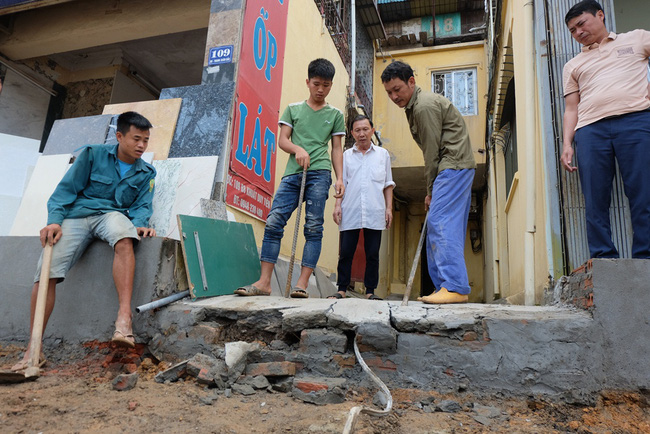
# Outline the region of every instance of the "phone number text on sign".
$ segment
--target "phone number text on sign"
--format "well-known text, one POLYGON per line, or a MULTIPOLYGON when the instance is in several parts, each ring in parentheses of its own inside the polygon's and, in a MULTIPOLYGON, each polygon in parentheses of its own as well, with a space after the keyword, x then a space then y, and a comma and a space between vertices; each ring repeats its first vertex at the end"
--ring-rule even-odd
POLYGON ((270 210, 272 197, 267 193, 257 188, 245 179, 234 174, 229 174, 228 181, 227 195, 233 205, 255 217, 265 220, 270 210))

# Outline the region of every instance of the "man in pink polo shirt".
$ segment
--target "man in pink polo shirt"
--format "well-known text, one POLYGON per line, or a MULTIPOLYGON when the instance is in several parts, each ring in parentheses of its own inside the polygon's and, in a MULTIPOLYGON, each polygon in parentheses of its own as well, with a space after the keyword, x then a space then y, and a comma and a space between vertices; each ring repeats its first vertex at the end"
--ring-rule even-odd
POLYGON ((612 185, 617 159, 623 181, 625 193, 629 200, 634 234, 632 252, 634 258, 650 258, 650 105, 648 79, 648 58, 650 54, 650 32, 641 29, 619 34, 607 32, 603 8, 595 0, 583 0, 572 7, 564 19, 574 39, 583 45, 582 52, 565 64, 563 75, 565 106, 561 165, 570 172, 577 170, 572 164, 574 152, 572 145, 574 141, 580 167, 579 174, 585 200, 588 244, 591 258, 617 258, 619 254, 612 241, 609 213, 612 185))

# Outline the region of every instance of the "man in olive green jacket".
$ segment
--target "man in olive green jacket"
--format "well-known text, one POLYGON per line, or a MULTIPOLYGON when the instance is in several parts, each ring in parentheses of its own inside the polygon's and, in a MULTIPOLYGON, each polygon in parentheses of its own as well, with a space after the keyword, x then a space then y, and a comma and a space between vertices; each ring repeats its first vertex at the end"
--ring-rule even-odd
POLYGON ((438 304, 467 302, 470 290, 464 256, 465 237, 471 200, 471 191, 476 165, 466 126, 461 114, 447 98, 437 94, 423 91, 416 85, 412 68, 406 63, 397 61, 390 64, 383 72, 381 78, 390 99, 399 107, 404 108, 413 138, 424 154, 427 189, 424 207, 428 209, 427 220, 427 254, 429 273, 436 290, 434 294, 417 299, 426 303, 438 304))

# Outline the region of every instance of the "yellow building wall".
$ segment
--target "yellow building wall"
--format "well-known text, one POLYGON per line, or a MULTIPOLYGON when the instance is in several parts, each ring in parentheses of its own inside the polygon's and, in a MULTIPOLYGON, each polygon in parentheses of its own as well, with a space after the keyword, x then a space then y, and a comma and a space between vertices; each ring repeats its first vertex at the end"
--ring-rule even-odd
MULTIPOLYGON (((344 112, 349 76, 324 23, 314 1, 290 1, 289 6, 283 75, 280 115, 288 104, 307 99, 309 94, 306 84, 308 63, 319 57, 328 59, 334 64, 336 71, 331 91, 327 99, 328 103, 344 112)), ((334 204, 333 195, 333 188, 331 188, 324 215, 324 228, 321 255, 317 266, 329 272, 335 272, 338 260, 339 242, 338 226, 333 222, 332 216, 334 204)), ((251 223, 257 244, 261 247, 264 230, 264 223, 228 206, 228 210, 234 213, 238 222, 251 223)), ((285 227, 280 254, 290 258, 295 226, 295 213, 285 227)), ((278 148, 276 160, 275 189, 279 186, 289 155, 278 148)), ((304 245, 303 227, 304 223, 304 204, 303 206, 296 255, 296 263, 300 262, 304 245)), ((332 169, 333 184, 336 178, 332 169)))
POLYGON ((380 131, 383 144, 394 156, 393 167, 402 167, 423 166, 424 162, 421 151, 411 136, 403 109, 395 105, 387 96, 381 81, 381 74, 393 59, 406 62, 413 68, 417 86, 431 92, 431 72, 477 67, 477 77, 478 115, 464 117, 469 133, 477 165, 485 162, 484 154, 477 151, 484 148, 487 82, 487 74, 485 62, 485 46, 483 42, 474 42, 434 47, 430 47, 392 51, 376 58, 374 69, 373 114, 376 129, 380 131))
MULTIPOLYGON (((377 56, 374 67, 373 114, 375 125, 381 136, 383 145, 391 154, 393 168, 411 167, 415 170, 421 170, 424 162, 421 150, 414 141, 410 133, 404 110, 396 106, 387 96, 381 81, 381 74, 392 59, 406 62, 413 68, 417 84, 425 90, 431 91, 431 73, 435 71, 446 71, 456 69, 477 68, 477 93, 478 115, 464 117, 469 133, 477 164, 485 164, 484 154, 477 151, 484 149, 485 133, 487 78, 485 46, 483 41, 443 46, 397 50, 377 56)), ((412 210, 407 217, 406 210, 396 213, 395 225, 392 231, 393 248, 390 275, 390 293, 403 294, 415 252, 424 215, 424 203, 408 204, 412 210)), ((470 302, 481 302, 484 298, 484 256, 485 246, 479 254, 472 251, 468 234, 466 238, 465 255, 471 289, 470 302)), ((412 292, 412 298, 420 293, 420 270, 418 266, 412 292)))
POLYGON ((502 291, 501 297, 508 297, 514 302, 523 303, 523 294, 525 282, 525 267, 524 242, 526 231, 525 223, 527 214, 526 199, 526 184, 528 177, 526 171, 526 161, 530 152, 534 152, 536 160, 534 181, 536 198, 535 205, 535 270, 535 299, 537 304, 542 302, 545 287, 549 279, 549 265, 546 238, 546 228, 545 175, 542 169, 544 156, 541 136, 540 115, 538 110, 540 97, 539 92, 540 87, 535 79, 533 83, 527 83, 524 74, 524 67, 527 55, 523 37, 518 36, 529 30, 533 24, 525 21, 524 14, 524 2, 508 1, 504 3, 505 16, 502 41, 508 40, 508 35, 512 35, 512 44, 515 82, 516 82, 515 94, 517 119, 517 143, 519 183, 515 189, 511 190, 507 199, 509 207, 503 211, 507 224, 507 258, 500 258, 508 261, 509 274, 508 272, 509 287, 502 291), (535 124, 531 126, 526 125, 525 114, 528 110, 535 110, 535 124), (534 130, 535 141, 532 145, 526 142, 526 132, 530 127, 534 130))

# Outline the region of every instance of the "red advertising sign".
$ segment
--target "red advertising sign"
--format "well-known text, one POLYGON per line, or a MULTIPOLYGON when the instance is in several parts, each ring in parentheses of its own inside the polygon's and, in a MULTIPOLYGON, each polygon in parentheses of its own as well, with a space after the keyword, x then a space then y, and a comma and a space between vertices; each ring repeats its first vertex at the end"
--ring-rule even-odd
POLYGON ((247 0, 244 18, 241 50, 234 111, 233 133, 226 196, 226 203, 264 221, 269 213, 274 189, 278 123, 282 85, 283 64, 288 8, 288 0, 247 0))

